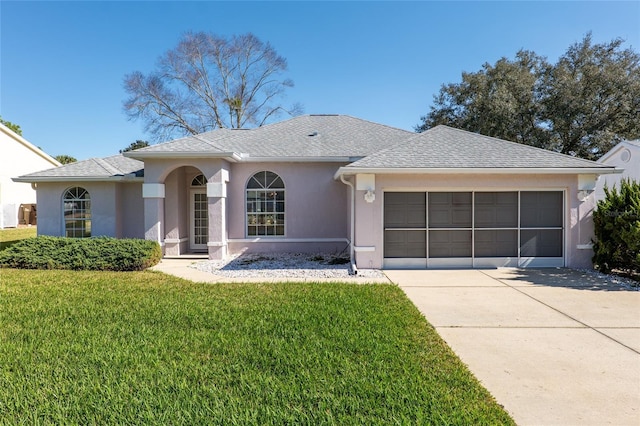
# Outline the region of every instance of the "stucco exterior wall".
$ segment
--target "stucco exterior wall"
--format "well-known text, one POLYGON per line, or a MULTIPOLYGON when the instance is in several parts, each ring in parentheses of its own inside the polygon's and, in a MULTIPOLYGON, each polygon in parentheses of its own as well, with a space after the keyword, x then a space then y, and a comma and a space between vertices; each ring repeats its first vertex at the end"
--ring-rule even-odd
POLYGON ((123 238, 144 238, 144 206, 142 196, 142 183, 124 183, 116 184, 118 195, 119 204, 116 212, 118 225, 117 236, 123 238))
POLYGON ((343 164, 329 163, 240 163, 231 165, 227 193, 227 220, 230 252, 245 251, 304 251, 308 252, 317 251, 333 252, 345 249, 349 237, 348 224, 348 187, 342 183, 333 179, 334 172, 343 164), (246 232, 246 214, 245 209, 246 185, 251 176, 260 171, 271 171, 282 177, 285 187, 285 237, 247 237, 246 232))
POLYGON ((592 268, 591 258, 594 252, 587 246, 593 235, 593 227, 590 218, 594 203, 592 195, 582 202, 577 199, 578 175, 495 175, 473 174, 441 175, 408 175, 376 175, 375 188, 376 197, 374 203, 367 203, 364 199, 364 191, 356 191, 355 246, 365 248, 373 251, 356 251, 356 265, 361 268, 381 268, 383 264, 383 209, 384 191, 495 191, 518 190, 558 190, 565 191, 564 223, 565 229, 565 266, 577 268, 592 268))
POLYGON ((140 238, 144 236, 142 199, 140 183, 119 184, 114 182, 97 182, 63 183, 39 183, 37 189, 37 199, 39 212, 38 235, 64 236, 64 225, 62 199, 65 191, 69 188, 79 186, 87 190, 91 200, 91 235, 127 238, 140 238))
POLYGON ((33 146, 18 135, 14 134, 11 130, 0 124, 0 167, 0 229, 4 227, 12 227, 18 225, 18 209, 21 204, 36 203, 36 192, 29 183, 21 183, 13 182, 11 178, 58 166, 59 163, 33 146))
POLYGON ((190 225, 190 181, 201 172, 207 179, 209 219, 208 251, 211 258, 222 258, 228 253, 255 251, 343 251, 348 245, 348 187, 332 178, 335 172, 342 164, 328 163, 231 163, 218 159, 178 159, 174 160, 154 159, 145 161, 145 183, 164 185, 164 196, 145 199, 145 238, 156 239, 165 246, 165 254, 172 255, 182 254, 189 251, 190 225), (246 185, 252 175, 265 170, 274 172, 283 179, 285 186, 285 235, 276 237, 247 237, 246 232, 246 185))

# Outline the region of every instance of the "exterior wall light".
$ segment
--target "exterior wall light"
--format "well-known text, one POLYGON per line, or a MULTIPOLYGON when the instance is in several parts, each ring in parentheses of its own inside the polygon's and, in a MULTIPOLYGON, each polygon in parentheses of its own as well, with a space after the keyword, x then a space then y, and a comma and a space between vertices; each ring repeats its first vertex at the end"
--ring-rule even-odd
POLYGON ((364 195, 364 200, 368 203, 373 203, 375 200, 375 195, 374 191, 370 190, 367 190, 364 195))

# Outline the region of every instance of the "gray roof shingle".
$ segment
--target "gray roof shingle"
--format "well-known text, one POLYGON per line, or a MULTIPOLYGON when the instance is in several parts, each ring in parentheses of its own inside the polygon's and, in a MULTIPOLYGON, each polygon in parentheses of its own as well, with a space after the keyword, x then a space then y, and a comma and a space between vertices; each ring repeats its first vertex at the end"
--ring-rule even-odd
POLYGON ((94 158, 73 163, 21 176, 20 179, 47 179, 74 178, 108 179, 115 177, 121 177, 131 174, 135 174, 135 177, 144 177, 144 162, 126 157, 120 154, 114 156, 103 158, 94 158))
POLYGON ((400 169, 405 168, 428 169, 501 168, 608 168, 599 163, 516 143, 440 125, 412 137, 399 144, 378 152, 346 166, 348 168, 395 168, 400 169))
POLYGON ((143 159, 146 154, 166 153, 233 152, 244 155, 245 159, 274 157, 279 158, 348 157, 362 157, 400 142, 415 133, 344 115, 305 115, 253 129, 220 129, 140 149, 126 155, 143 159))
POLYGON ((376 169, 542 169, 611 169, 610 166, 549 151, 444 126, 438 126, 419 134, 343 115, 307 115, 249 130, 221 129, 164 143, 101 159, 94 158, 22 176, 17 180, 27 182, 54 180, 109 180, 130 175, 140 178, 144 176, 144 163, 135 158, 158 155, 208 155, 235 153, 242 155, 242 161, 265 159, 300 161, 310 161, 321 158, 356 161, 339 170, 376 169))

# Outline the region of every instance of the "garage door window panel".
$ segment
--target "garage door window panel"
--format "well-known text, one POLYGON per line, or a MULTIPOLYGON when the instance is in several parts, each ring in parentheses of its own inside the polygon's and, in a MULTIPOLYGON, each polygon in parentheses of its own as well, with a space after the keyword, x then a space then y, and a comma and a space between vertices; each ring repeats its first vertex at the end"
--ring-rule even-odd
POLYGON ((471 230, 431 230, 429 233, 429 257, 434 258, 464 258, 472 256, 471 243, 471 230))
POLYGON ((474 236, 474 251, 475 257, 518 257, 518 235, 517 230, 476 230, 474 236))
POLYGON ((518 192, 479 192, 475 194, 475 206, 474 226, 477 228, 518 228, 518 192))
POLYGON ((388 230, 385 233, 384 257, 389 258, 426 258, 426 235, 425 231, 410 231, 402 230, 398 231, 388 230))
POLYGON ((428 214, 429 220, 429 228, 470 228, 472 224, 472 193, 468 192, 454 193, 449 192, 445 193, 428 193, 429 201, 429 209, 428 214))

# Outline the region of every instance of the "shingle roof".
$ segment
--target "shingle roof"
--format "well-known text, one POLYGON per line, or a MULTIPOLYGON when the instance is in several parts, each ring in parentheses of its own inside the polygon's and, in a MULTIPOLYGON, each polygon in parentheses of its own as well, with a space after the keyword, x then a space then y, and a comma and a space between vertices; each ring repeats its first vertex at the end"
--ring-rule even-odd
POLYGON ((285 157, 296 158, 327 157, 362 157, 400 142, 415 133, 344 115, 305 115, 253 129, 220 129, 140 149, 126 155, 141 158, 148 154, 190 152, 195 153, 204 152, 232 152, 245 155, 245 159, 270 157, 281 158, 285 157))
POLYGON ((70 178, 107 179, 133 174, 137 177, 144 177, 144 162, 126 157, 120 154, 105 158, 94 158, 64 165, 59 167, 49 169, 21 176, 19 179, 27 181, 70 178))
POLYGON ((65 180, 109 180, 144 176, 144 163, 136 159, 159 154, 169 156, 189 155, 242 154, 241 162, 271 158, 281 161, 312 161, 319 158, 328 158, 343 161, 356 161, 340 169, 338 173, 363 169, 503 169, 571 169, 612 170, 611 166, 444 126, 438 126, 419 134, 343 115, 307 115, 249 130, 221 129, 144 148, 135 151, 100 159, 95 158, 22 176, 16 180, 26 182, 65 180))
POLYGON ((407 168, 427 169, 500 168, 606 168, 602 164, 541 149, 440 125, 410 138, 401 143, 366 157, 345 167, 348 168, 394 168, 398 169, 407 168))

